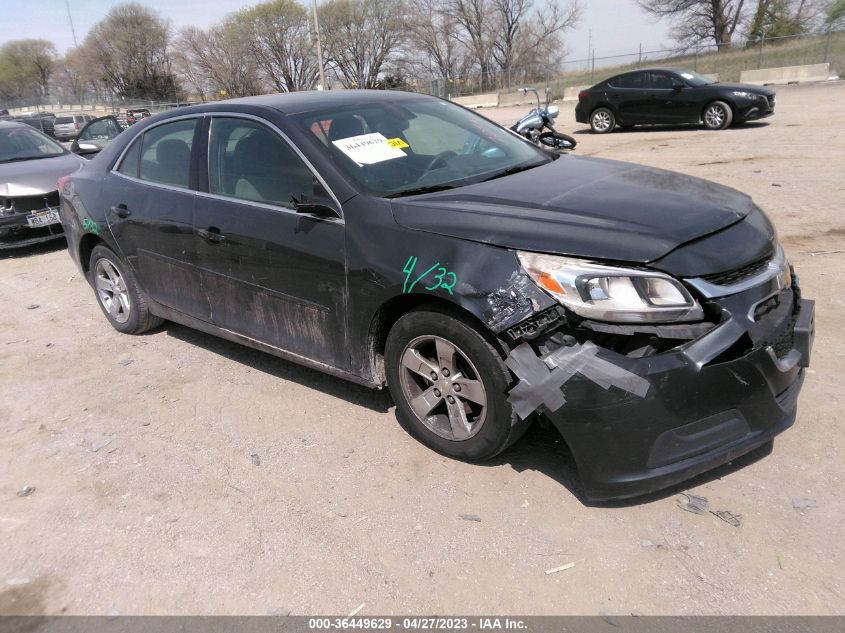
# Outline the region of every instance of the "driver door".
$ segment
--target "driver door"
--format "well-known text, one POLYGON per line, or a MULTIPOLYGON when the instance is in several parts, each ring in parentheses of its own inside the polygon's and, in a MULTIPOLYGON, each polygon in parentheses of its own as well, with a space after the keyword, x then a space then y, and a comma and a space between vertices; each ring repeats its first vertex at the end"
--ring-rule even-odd
POLYGON ((94 154, 100 151, 120 134, 122 129, 117 120, 114 116, 109 115, 104 117, 98 118, 91 121, 81 130, 78 136, 73 142, 70 149, 74 153, 81 155, 94 154))

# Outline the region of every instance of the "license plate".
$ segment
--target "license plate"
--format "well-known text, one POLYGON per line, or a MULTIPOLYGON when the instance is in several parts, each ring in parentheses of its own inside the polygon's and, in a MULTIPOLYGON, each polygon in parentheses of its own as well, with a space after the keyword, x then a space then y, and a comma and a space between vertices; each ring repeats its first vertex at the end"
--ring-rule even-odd
POLYGON ((50 210, 46 211, 40 212, 27 217, 27 222, 30 227, 41 227, 61 222, 60 221, 58 210, 50 210))

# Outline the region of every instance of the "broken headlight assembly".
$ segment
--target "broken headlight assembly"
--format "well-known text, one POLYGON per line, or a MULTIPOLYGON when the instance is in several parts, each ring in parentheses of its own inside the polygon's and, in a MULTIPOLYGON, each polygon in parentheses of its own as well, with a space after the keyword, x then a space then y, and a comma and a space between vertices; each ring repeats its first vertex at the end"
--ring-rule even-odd
POLYGON ((702 308, 678 280, 666 274, 654 271, 611 266, 578 259, 525 252, 517 253, 523 269, 536 283, 572 312, 585 318, 603 321, 627 323, 671 323, 703 320, 704 314, 702 308))

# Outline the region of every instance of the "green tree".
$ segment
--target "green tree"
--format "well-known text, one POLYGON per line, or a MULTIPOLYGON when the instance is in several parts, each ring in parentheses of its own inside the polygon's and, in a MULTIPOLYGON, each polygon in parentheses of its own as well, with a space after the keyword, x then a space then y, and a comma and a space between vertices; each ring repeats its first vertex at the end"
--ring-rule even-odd
POLYGON ((56 50, 51 42, 41 39, 10 40, 0 48, 0 96, 6 101, 24 101, 30 99, 40 99, 47 96, 56 58, 56 50))
POLYGON ((92 74, 112 92, 120 97, 157 100, 178 99, 178 87, 170 64, 169 49, 171 36, 169 23, 161 18, 156 12, 138 3, 128 2, 114 7, 107 13, 105 18, 91 28, 82 46, 86 60, 92 74))

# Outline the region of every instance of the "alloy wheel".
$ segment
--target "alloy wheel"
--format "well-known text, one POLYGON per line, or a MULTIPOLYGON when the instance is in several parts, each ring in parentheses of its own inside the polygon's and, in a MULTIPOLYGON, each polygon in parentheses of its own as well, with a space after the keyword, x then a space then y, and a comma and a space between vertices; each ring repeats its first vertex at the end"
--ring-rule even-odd
POLYGON ((118 323, 126 323, 130 317, 130 301, 125 282, 117 268, 109 260, 102 258, 97 261, 95 267, 95 283, 98 299, 113 320, 118 323))
POLYGON ((593 122, 593 127, 598 131, 603 132, 609 129, 611 123, 611 119, 610 114, 604 111, 600 111, 595 113, 592 118, 593 122))
POLYGON ((717 105, 715 105, 708 108, 705 113, 705 119, 708 126, 712 128, 719 128, 724 124, 725 118, 725 113, 722 107, 717 105))
POLYGON ((488 405, 486 390, 475 367, 466 354, 454 344, 442 337, 430 335, 416 337, 407 344, 401 355, 400 382, 402 393, 417 418, 431 431, 439 436, 452 441, 461 441, 469 439, 478 433, 485 422, 488 405))

